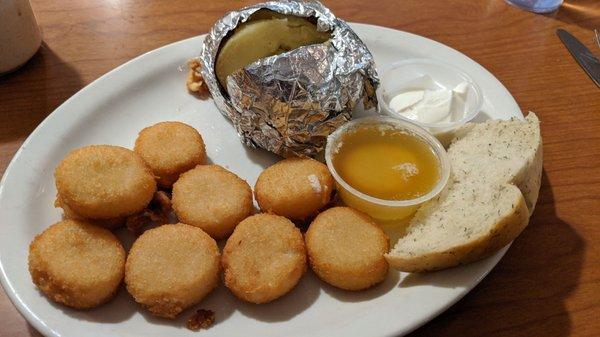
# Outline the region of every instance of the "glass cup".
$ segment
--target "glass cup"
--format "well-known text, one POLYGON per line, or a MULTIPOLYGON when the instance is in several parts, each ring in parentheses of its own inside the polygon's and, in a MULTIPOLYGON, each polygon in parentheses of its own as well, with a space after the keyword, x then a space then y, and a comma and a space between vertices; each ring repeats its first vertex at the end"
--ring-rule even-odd
POLYGON ((25 63, 34 55, 41 45, 42 36, 30 4, 29 0, 2 0, 0 3, 0 75, 14 70, 25 63))
POLYGON ((504 0, 509 4, 513 5, 525 10, 537 13, 547 13, 552 12, 558 9, 562 4, 564 0, 504 0))

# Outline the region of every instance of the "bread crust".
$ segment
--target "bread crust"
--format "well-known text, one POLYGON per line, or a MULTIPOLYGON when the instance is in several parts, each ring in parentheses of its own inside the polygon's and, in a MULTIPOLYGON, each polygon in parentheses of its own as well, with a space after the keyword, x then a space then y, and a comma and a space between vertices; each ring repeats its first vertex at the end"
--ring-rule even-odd
MULTIPOLYGON (((529 220, 529 211, 522 194, 518 191, 519 195, 518 199, 512 212, 503 215, 498 221, 495 226, 487 235, 478 237, 461 245, 444 250, 438 251, 433 251, 426 254, 416 255, 412 256, 403 254, 402 255, 390 253, 386 254, 385 256, 390 266, 398 270, 406 272, 422 272, 435 271, 473 262, 482 259, 491 255, 509 243, 517 237, 527 225, 529 220)), ((507 185, 506 188, 511 189, 518 189, 515 185, 507 185)))
POLYGON ((530 112, 526 119, 526 120, 537 125, 537 137, 539 140, 534 157, 528 163, 525 169, 522 179, 514 182, 522 192, 528 207, 530 215, 533 213, 538 197, 541 184, 541 179, 543 164, 543 145, 539 127, 539 120, 535 114, 530 112))

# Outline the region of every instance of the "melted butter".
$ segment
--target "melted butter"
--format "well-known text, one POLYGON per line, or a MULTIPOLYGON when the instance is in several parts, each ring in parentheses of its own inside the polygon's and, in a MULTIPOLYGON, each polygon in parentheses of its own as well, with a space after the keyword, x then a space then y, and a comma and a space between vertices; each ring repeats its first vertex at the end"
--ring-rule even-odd
POLYGON ((418 137, 404 131, 376 126, 361 126, 345 134, 332 158, 336 170, 343 180, 359 191, 373 197, 388 200, 405 200, 417 198, 426 194, 433 189, 440 177, 440 167, 439 162, 430 146, 418 137))

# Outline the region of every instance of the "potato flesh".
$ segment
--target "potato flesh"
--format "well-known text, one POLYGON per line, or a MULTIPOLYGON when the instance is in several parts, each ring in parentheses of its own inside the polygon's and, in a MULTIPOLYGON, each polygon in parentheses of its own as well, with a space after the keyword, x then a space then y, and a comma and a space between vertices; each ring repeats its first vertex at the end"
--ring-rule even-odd
POLYGON ((305 18, 292 16, 276 16, 269 18, 252 20, 239 25, 229 39, 225 41, 218 54, 215 67, 217 77, 222 86, 226 89, 227 85, 226 79, 232 73, 260 59, 289 51, 305 45, 322 43, 330 39, 330 32, 317 32, 317 26, 305 18))

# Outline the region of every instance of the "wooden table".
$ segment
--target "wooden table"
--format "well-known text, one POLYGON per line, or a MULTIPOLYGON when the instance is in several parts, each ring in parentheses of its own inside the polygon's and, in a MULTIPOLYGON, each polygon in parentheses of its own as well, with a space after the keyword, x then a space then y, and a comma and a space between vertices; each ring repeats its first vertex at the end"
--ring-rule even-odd
MULTIPOLYGON (((347 1, 325 1, 338 16, 349 21, 369 23, 411 32, 437 40, 466 54, 495 74, 514 96, 522 109, 535 111, 541 119, 545 153, 543 181, 538 205, 529 226, 516 241, 495 269, 472 292, 446 312, 415 332, 412 336, 600 336, 600 139, 600 91, 577 65, 555 35, 555 28, 567 28, 600 56, 600 49, 593 44, 593 29, 600 26, 600 1, 567 1, 557 14, 537 15, 511 7, 501 0, 456 0, 434 1, 411 0, 347 1)), ((31 0, 44 34, 44 43, 38 54, 20 70, 0 79, 0 172, 4 171, 13 155, 31 131, 58 106, 83 87, 113 68, 145 52, 172 42, 207 32, 213 22, 228 10, 240 7, 249 1, 149 0, 31 0)), ((18 313, 4 293, 0 291, 0 337, 40 336, 18 313)))

